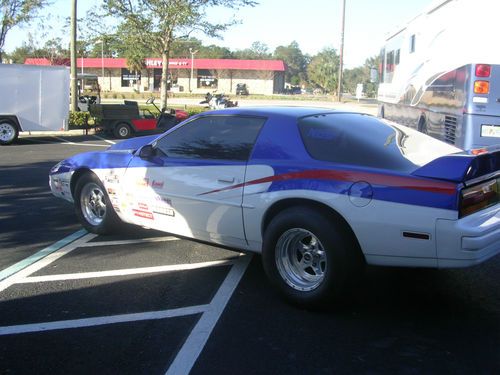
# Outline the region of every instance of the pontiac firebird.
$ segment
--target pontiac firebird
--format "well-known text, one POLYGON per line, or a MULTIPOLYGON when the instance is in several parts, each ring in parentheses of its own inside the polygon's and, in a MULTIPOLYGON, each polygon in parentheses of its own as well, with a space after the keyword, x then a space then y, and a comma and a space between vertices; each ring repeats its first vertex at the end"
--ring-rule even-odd
POLYGON ((314 108, 263 107, 259 108, 237 108, 203 113, 190 119, 161 135, 131 139, 112 146, 105 151, 79 154, 57 164, 50 172, 50 187, 54 195, 74 203, 77 217, 88 231, 100 234, 109 233, 125 222, 239 250, 261 253, 265 271, 272 283, 292 302, 305 305, 315 305, 336 297, 344 290, 346 282, 356 277, 360 264, 414 267, 465 267, 483 262, 500 252, 500 148, 464 151, 411 129, 367 115, 314 108))

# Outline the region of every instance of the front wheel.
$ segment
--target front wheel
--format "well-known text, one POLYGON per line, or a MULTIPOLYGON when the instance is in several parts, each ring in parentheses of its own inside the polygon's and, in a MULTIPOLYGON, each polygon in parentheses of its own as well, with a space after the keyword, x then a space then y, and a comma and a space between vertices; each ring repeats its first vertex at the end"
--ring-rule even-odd
POLYGON ((270 280, 288 300, 299 305, 314 307, 332 301, 341 296, 347 281, 349 277, 354 277, 354 263, 356 248, 353 242, 335 219, 311 208, 305 207, 293 207, 285 210, 278 214, 270 223, 265 232, 264 237, 262 260, 265 271, 270 280))
POLYGON ((0 120, 0 145, 8 145, 12 143, 17 139, 18 135, 18 128, 14 125, 12 121, 8 120, 0 120))
POLYGON ((74 199, 76 214, 79 220, 82 224, 89 232, 97 234, 108 234, 114 231, 120 221, 114 210, 107 194, 102 184, 95 174, 87 173, 78 180, 76 185, 74 199))

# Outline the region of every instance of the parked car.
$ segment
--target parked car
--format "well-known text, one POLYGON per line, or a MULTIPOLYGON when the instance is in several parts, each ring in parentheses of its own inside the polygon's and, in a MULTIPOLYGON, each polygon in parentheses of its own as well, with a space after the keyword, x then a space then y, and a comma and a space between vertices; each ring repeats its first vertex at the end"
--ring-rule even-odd
POLYGON ((249 95, 249 91, 247 85, 243 83, 238 83, 236 87, 236 95, 249 95))
POLYGON ((269 278, 290 301, 305 305, 315 305, 339 296, 347 282, 358 277, 359 266, 364 264, 412 267, 463 267, 478 264, 500 252, 500 222, 499 185, 500 147, 466 152, 411 129, 366 115, 313 108, 233 108, 199 114, 161 135, 131 139, 112 146, 108 150, 82 153, 60 162, 50 171, 50 187, 54 195, 74 203, 77 217, 88 231, 100 234, 111 233, 122 221, 240 250, 262 253, 263 265, 269 278))
POLYGON ((95 120, 98 127, 120 139, 128 138, 133 135, 157 134, 166 131, 189 117, 189 115, 186 111, 175 109, 164 109, 160 110, 154 103, 154 98, 149 98, 146 103, 152 105, 156 108, 156 112, 152 112, 146 109, 140 109, 137 101, 124 100, 124 104, 96 104, 90 105, 90 114, 95 120))

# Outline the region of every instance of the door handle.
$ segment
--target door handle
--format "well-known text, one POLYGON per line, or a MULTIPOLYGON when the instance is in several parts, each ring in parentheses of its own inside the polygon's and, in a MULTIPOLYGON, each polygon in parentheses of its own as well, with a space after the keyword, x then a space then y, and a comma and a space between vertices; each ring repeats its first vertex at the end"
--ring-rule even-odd
POLYGON ((230 178, 232 177, 227 177, 225 178, 219 178, 217 181, 221 183, 234 183, 235 179, 234 177, 230 178))

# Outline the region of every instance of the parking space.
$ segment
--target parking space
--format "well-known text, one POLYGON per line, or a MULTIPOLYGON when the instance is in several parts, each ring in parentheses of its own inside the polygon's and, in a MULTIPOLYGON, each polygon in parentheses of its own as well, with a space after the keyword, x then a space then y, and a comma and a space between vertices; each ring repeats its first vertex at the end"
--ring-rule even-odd
MULTIPOLYGON (((147 373, 155 363, 155 373, 188 373, 197 358, 249 263, 251 256, 228 251, 206 245, 196 244, 170 236, 154 236, 140 239, 121 235, 119 241, 111 237, 102 239, 97 236, 80 231, 70 236, 64 246, 57 245, 41 250, 40 257, 35 263, 33 256, 11 267, 20 269, 0 281, 0 341, 4 344, 0 350, 0 362, 8 364, 7 370, 16 373, 23 373, 25 361, 8 361, 21 355, 30 355, 34 341, 43 347, 55 345, 61 347, 62 352, 74 351, 76 347, 64 346, 72 342, 78 347, 93 348, 78 353, 79 369, 87 373, 93 370, 106 373, 127 373, 132 367, 140 373, 147 373), (134 348, 140 348, 139 352, 114 362, 95 352, 95 348, 118 344, 123 352, 134 352, 134 348), (148 353, 148 360, 144 361, 143 353, 148 353), (150 345, 161 345, 151 351, 150 345), (159 328, 163 333, 156 337, 159 328), (156 344, 149 343, 151 337, 156 344), (162 344, 160 337, 167 341, 162 344)), ((52 358, 56 363, 50 364, 50 355, 42 369, 48 373, 67 373, 68 367, 57 368, 60 357, 52 358)))

